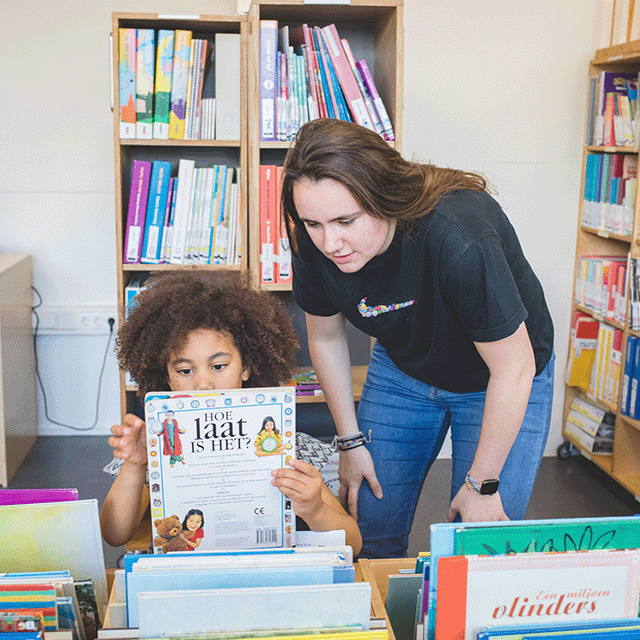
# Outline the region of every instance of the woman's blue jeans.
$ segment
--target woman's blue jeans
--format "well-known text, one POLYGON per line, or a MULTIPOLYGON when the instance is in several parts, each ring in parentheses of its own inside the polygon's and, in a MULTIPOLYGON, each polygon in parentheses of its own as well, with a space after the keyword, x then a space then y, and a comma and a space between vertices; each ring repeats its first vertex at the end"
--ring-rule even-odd
MULTIPOLYGON (((472 463, 478 443, 486 392, 454 393, 441 390, 406 375, 394 365, 382 347, 376 342, 358 410, 359 429, 366 434, 371 430, 371 443, 367 445, 374 462, 377 477, 382 486, 384 496, 380 501, 372 494, 366 480, 362 482, 358 503, 358 520, 363 539, 362 558, 406 557, 409 537, 417 504, 425 477, 442 446, 447 431, 451 428, 453 466, 450 501, 457 494, 472 463)), ((500 475, 499 491, 506 514, 512 520, 523 519, 531 494, 549 431, 553 390, 554 360, 553 356, 544 371, 534 378, 528 406, 522 426, 500 475)))

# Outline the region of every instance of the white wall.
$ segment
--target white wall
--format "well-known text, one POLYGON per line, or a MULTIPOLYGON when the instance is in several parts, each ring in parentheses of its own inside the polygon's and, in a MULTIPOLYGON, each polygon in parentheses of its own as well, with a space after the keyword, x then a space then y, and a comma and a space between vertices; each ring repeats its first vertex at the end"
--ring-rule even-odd
MULTIPOLYGON (((562 379, 567 349, 579 197, 587 70, 595 49, 609 45, 611 0, 405 0, 405 63, 403 155, 463 169, 485 171, 519 233, 524 249, 543 283, 556 328, 557 369, 552 428, 547 453, 552 455, 559 444, 564 387, 562 379)), ((37 0, 3 0, 0 33, 4 54, 0 59, 0 82, 4 98, 0 103, 0 252, 30 252, 34 258, 34 282, 47 305, 116 305, 113 149, 108 40, 112 11, 172 13, 234 13, 235 0, 185 1, 129 1, 37 0)), ((97 380, 106 337, 41 337, 44 384, 56 402, 48 409, 57 419, 81 426, 92 423, 97 380)), ((106 431, 119 415, 116 364, 110 355, 97 434, 106 431)), ((40 419, 41 434, 69 432, 40 419)))

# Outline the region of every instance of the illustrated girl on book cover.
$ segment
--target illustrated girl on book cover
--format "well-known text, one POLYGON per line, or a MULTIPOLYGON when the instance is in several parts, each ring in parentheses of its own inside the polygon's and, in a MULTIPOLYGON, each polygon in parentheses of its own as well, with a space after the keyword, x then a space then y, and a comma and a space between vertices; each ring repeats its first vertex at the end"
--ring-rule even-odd
POLYGON ((199 546, 204 534, 203 528, 204 526, 204 516, 201 510, 193 508, 188 511, 184 518, 182 526, 183 530, 183 537, 187 543, 189 551, 195 549, 199 546))
POLYGON ((186 464, 183 458, 183 452, 180 438, 180 434, 185 433, 185 430, 180 430, 177 422, 174 417, 175 413, 171 410, 167 410, 165 419, 162 423, 163 454, 170 456, 170 466, 173 468, 176 462, 180 462, 186 464))
POLYGON ((276 426, 273 416, 266 416, 263 421, 262 426, 255 439, 256 456, 278 455, 283 454, 286 448, 282 441, 282 437, 280 432, 276 426))

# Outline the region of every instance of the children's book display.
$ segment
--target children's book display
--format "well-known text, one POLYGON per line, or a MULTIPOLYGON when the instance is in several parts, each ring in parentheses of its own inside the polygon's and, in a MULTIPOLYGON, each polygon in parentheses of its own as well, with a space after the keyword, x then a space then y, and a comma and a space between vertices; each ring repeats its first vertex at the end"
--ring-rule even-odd
POLYGON ((272 483, 271 470, 285 467, 288 457, 295 457, 295 389, 289 387, 226 390, 206 392, 148 393, 145 398, 151 513, 155 536, 154 553, 217 549, 286 548, 295 545, 295 518, 290 501, 272 483))
POLYGON ((442 523, 431 525, 428 582, 428 615, 424 638, 443 640, 474 640, 478 638, 507 637, 520 640, 525 637, 554 637, 561 633, 583 634, 582 626, 589 623, 600 624, 596 630, 585 631, 585 638, 599 632, 604 637, 634 637, 628 629, 612 630, 611 621, 626 620, 622 627, 635 622, 639 628, 640 570, 640 517, 617 517, 514 521, 490 523, 442 523), (502 627, 511 629, 512 634, 500 632, 502 627))
POLYGON ((0 633, 21 633, 20 640, 25 640, 24 633, 41 633, 49 640, 95 640, 106 606, 106 576, 96 500, 78 500, 76 489, 31 489, 27 490, 8 490, 7 501, 15 503, 0 506, 0 568, 0 633), (55 495, 61 502, 31 502, 37 495, 46 501, 55 495))

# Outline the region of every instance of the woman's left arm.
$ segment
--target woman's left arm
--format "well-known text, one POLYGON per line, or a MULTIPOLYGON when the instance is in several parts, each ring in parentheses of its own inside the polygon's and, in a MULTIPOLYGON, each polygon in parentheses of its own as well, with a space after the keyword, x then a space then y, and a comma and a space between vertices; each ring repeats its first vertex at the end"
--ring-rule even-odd
MULTIPOLYGON (((480 355, 489 368, 490 375, 487 390, 479 442, 472 465, 468 472, 471 477, 479 481, 498 478, 523 422, 535 373, 535 357, 524 321, 511 336, 494 342, 474 343, 480 355)), ((451 503, 446 520, 451 523, 459 513, 463 521, 484 521, 509 520, 503 508, 499 492, 492 495, 480 495, 465 482, 451 503)))

